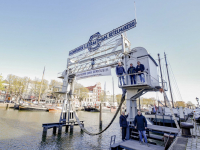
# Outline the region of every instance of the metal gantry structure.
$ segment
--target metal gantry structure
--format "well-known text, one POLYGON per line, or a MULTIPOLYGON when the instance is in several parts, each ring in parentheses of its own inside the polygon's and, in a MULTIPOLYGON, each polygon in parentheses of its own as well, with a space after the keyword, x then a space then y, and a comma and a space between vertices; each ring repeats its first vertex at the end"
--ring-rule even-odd
MULTIPOLYGON (((124 32, 128 30, 128 27, 132 28, 136 26, 136 21, 134 20, 132 25, 128 24, 128 23, 112 31, 112 33, 116 33, 116 36, 103 41, 99 47, 92 51, 88 51, 84 46, 80 47, 70 52, 70 56, 67 60, 67 65, 65 70, 61 73, 57 77, 63 79, 63 84, 62 88, 56 93, 63 94, 64 100, 61 114, 60 116, 59 125, 65 125, 70 123, 68 122, 75 122, 75 118, 77 123, 83 131, 90 135, 97 135, 102 133, 108 129, 116 117, 123 103, 126 99, 126 104, 127 112, 129 115, 127 120, 129 124, 133 123, 135 115, 137 114, 137 106, 136 99, 147 92, 152 91, 157 91, 161 88, 158 77, 157 72, 157 64, 153 58, 149 55, 145 49, 140 47, 131 49, 131 43, 125 35, 124 32), (144 73, 146 82, 144 83, 139 83, 135 85, 127 85, 119 86, 123 92, 121 102, 113 118, 109 124, 100 132, 96 133, 92 133, 86 130, 82 121, 80 121, 77 114, 73 103, 74 95, 74 85, 77 73, 82 73, 93 70, 108 67, 115 68, 118 62, 122 62, 126 71, 128 68, 128 63, 132 62, 136 63, 138 61, 143 61, 148 66, 144 73), (76 53, 81 49, 82 53, 80 54, 76 53), (72 55, 73 52, 78 55, 72 55)), ((90 37, 90 46, 91 42, 91 39, 95 37, 93 43, 100 45, 100 44, 94 42, 100 40, 99 32, 90 37), (99 38, 97 40, 96 36, 99 38)), ((103 37, 112 36, 111 32, 102 36, 103 37)), ((130 83, 128 77, 126 77, 126 84, 130 83)), ((130 133, 127 133, 127 139, 129 139, 130 133)), ((162 88, 164 88, 164 84, 162 84, 162 88)), ((90 50, 95 47, 89 48, 90 50)))

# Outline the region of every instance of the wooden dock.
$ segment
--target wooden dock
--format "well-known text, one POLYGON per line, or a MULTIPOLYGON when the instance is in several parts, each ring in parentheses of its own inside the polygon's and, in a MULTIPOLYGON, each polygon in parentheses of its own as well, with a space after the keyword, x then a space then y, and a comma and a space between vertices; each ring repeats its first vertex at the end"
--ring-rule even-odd
POLYGON ((149 131, 160 131, 165 133, 169 133, 178 134, 180 131, 176 128, 168 127, 164 126, 150 125, 148 123, 147 128, 149 131))
MULTIPOLYGON (((46 123, 42 124, 43 130, 43 136, 46 136, 47 134, 47 130, 53 128, 53 134, 56 134, 56 130, 58 129, 58 134, 61 134, 62 132, 62 127, 65 127, 65 132, 68 132, 68 128, 70 127, 70 132, 73 132, 73 128, 74 126, 78 126, 79 124, 75 121, 72 121, 68 122, 54 123, 46 123)), ((84 126, 83 121, 79 121, 83 124, 81 125, 84 126)))
POLYGON ((149 144, 149 148, 147 145, 140 145, 139 141, 133 140, 128 140, 128 141, 117 143, 116 143, 112 145, 111 146, 111 150, 120 150, 124 149, 133 150, 164 150, 164 147, 159 145, 157 145, 149 144))
MULTIPOLYGON (((163 126, 153 125, 147 124, 147 130, 153 132, 168 133, 176 134, 177 135, 180 131, 176 128, 163 126)), ((130 127, 134 128, 134 125, 132 124, 131 123, 130 127)))

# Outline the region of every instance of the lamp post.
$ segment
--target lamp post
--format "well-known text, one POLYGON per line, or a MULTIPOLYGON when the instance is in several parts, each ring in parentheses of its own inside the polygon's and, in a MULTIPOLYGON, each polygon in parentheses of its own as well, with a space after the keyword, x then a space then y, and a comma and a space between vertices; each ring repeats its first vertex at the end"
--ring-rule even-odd
POLYGON ((198 108, 199 106, 199 98, 196 97, 196 100, 198 104, 198 108))

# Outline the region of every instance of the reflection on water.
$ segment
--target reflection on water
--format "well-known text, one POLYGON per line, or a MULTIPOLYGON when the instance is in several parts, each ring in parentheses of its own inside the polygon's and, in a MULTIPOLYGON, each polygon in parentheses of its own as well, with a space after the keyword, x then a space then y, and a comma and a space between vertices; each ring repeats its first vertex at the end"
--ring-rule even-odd
MULTIPOLYGON (((110 137, 113 135, 117 135, 116 142, 121 141, 121 133, 119 125, 119 115, 114 122, 107 131, 105 131, 102 135, 94 136, 90 136, 80 131, 79 126, 75 126, 73 134, 64 132, 64 128, 61 136, 51 134, 53 129, 49 129, 47 135, 46 139, 42 138, 42 123, 47 123, 58 122, 60 113, 39 112, 29 111, 21 111, 10 109, 0 108, 0 149, 39 149, 43 150, 50 149, 60 149, 75 150, 79 149, 84 150, 105 149, 109 149, 110 141, 110 137)), ((98 119, 99 121, 99 113, 93 112, 89 112, 79 111, 78 114, 79 118, 84 121, 85 128, 92 132, 99 132, 98 119)), ((115 113, 103 113, 103 128, 109 123, 114 114, 115 113)))

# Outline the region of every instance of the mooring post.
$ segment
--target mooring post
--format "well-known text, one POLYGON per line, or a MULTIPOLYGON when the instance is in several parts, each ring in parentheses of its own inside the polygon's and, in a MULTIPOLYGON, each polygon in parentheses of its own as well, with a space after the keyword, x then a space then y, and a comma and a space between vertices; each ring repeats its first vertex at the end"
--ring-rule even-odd
POLYGON ((62 132, 62 126, 61 124, 58 128, 58 134, 61 134, 62 132))
POLYGON ((66 125, 65 132, 68 132, 69 125, 66 125))
POLYGON ((70 126, 70 132, 73 132, 73 127, 75 126, 71 125, 70 126))
POLYGON ((99 128, 102 128, 102 106, 100 102, 100 110, 99 123, 99 128))
POLYGON ((57 126, 53 127, 53 134, 56 134, 56 131, 57 127, 55 127, 57 126))
POLYGON ((47 134, 48 127, 47 129, 47 127, 43 127, 43 135, 41 136, 46 136, 47 134))
MULTIPOLYGON (((82 122, 82 127, 84 127, 84 124, 82 122)), ((81 127, 81 131, 84 131, 82 129, 81 127)))

